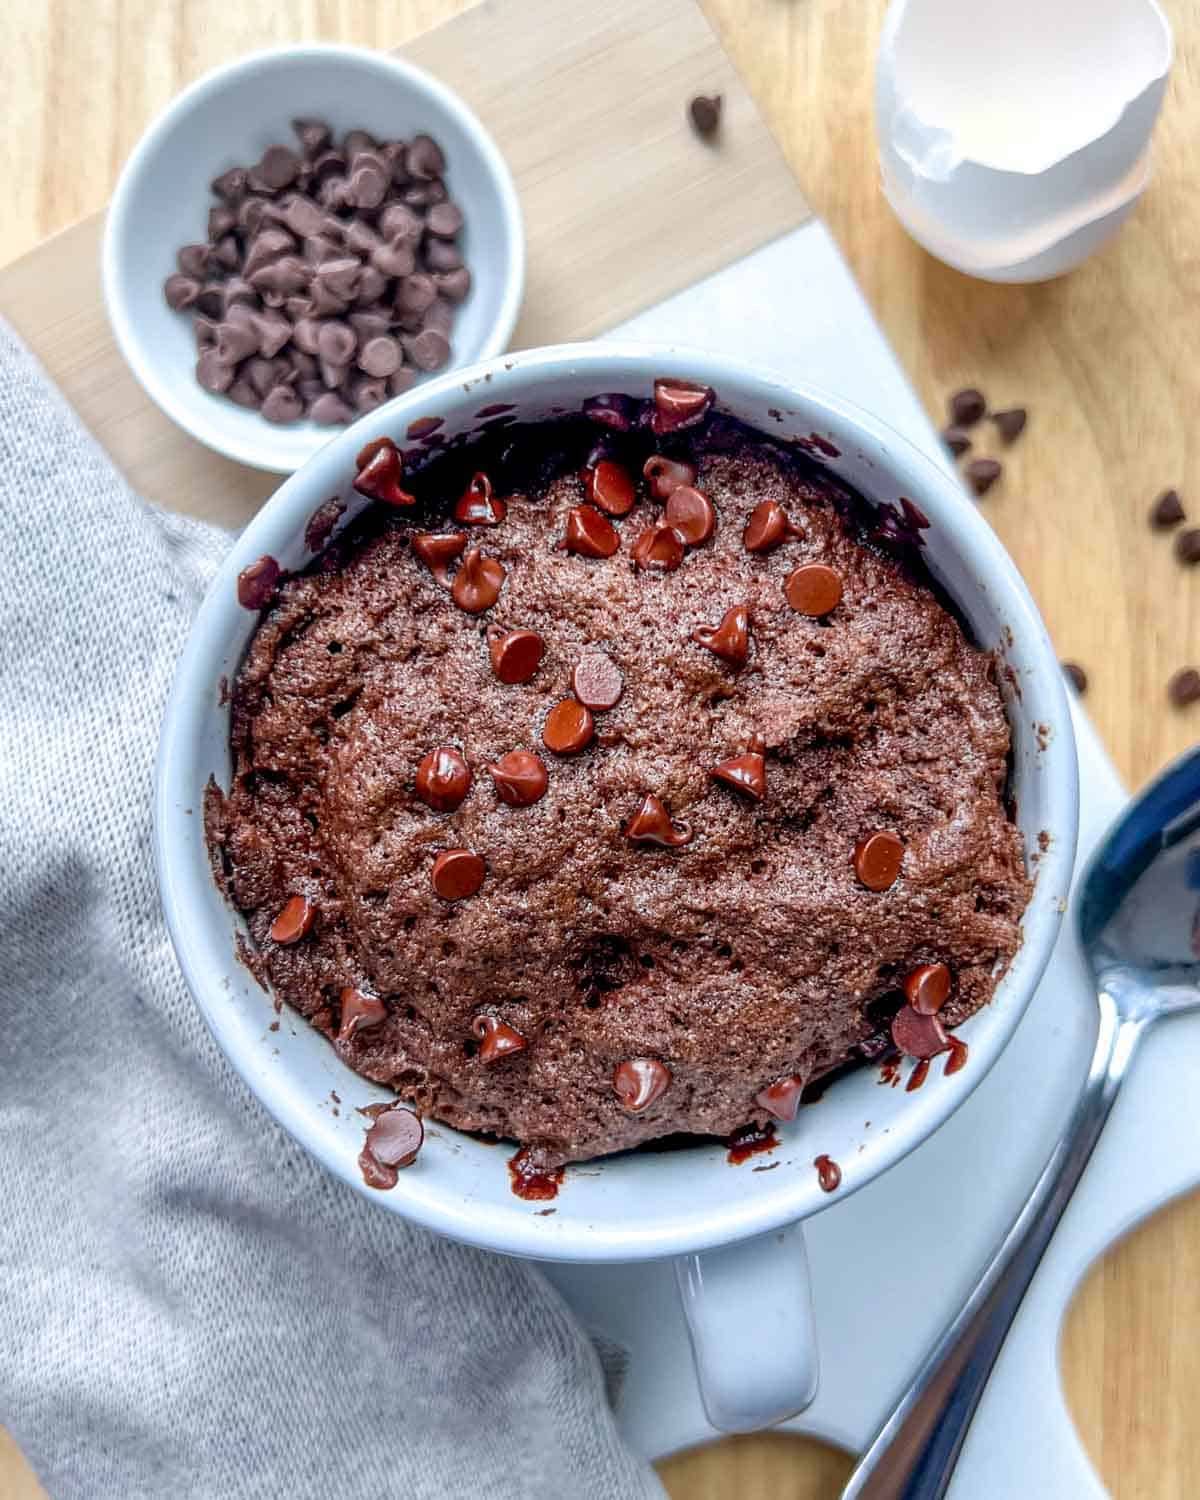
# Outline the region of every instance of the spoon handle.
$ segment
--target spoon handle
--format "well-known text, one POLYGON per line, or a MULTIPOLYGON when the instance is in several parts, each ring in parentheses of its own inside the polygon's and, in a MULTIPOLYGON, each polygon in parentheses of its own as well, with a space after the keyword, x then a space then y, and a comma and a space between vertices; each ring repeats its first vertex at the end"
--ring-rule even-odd
POLYGON ((1099 1032, 1089 1073, 1074 1110, 1027 1201, 990 1260, 973 1293, 924 1360, 911 1385, 858 1464, 843 1493, 843 1500, 941 1500, 949 1486, 966 1434, 1001 1347, 1057 1225, 1090 1158, 1146 1023, 1143 1018, 1120 1020, 1113 998, 1101 991, 1099 1032))

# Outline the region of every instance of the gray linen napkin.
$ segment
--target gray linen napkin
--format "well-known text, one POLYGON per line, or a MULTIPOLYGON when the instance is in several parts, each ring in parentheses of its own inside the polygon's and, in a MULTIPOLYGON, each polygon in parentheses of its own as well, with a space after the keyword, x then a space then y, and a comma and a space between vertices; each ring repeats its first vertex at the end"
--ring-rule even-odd
POLYGON ((158 725, 174 661, 226 538, 217 531, 158 513, 133 496, 28 353, 0 322, 0 1414, 55 1500, 139 1500, 143 1497, 315 1497, 662 1497, 655 1475, 624 1447, 614 1428, 597 1354, 555 1292, 533 1267, 465 1249, 407 1226, 330 1178, 271 1122, 222 1059, 184 989, 160 914, 151 855, 151 784, 158 725))

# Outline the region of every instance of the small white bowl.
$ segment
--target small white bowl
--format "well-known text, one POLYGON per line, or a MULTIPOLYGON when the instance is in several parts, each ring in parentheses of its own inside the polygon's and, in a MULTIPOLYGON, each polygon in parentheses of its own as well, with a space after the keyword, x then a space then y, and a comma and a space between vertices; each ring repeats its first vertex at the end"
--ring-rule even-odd
POLYGON ((500 353, 507 347, 521 306, 525 269, 524 226, 514 183, 504 158, 477 118, 453 92, 418 68, 382 53, 342 46, 304 45, 259 52, 208 74, 184 91, 149 127, 124 167, 108 215, 102 251, 103 291, 116 340, 135 375, 153 401, 171 418, 204 444, 242 463, 280 473, 293 472, 341 430, 304 421, 278 426, 222 396, 205 392, 195 378, 196 349, 190 316, 174 312, 165 303, 162 283, 176 269, 175 252, 185 244, 205 241, 212 179, 233 165, 253 165, 272 142, 294 143, 290 123, 295 116, 326 119, 337 133, 360 127, 386 140, 426 132, 441 144, 447 158, 447 188, 466 216, 460 244, 473 277, 472 291, 459 310, 452 334, 452 369, 500 353))

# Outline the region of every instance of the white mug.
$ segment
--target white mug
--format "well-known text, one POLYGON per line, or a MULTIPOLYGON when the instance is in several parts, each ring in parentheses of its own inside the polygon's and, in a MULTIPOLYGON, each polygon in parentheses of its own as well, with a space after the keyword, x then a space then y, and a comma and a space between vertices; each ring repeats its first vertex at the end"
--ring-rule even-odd
POLYGON ((162 732, 156 784, 156 854, 166 919, 190 989, 228 1058, 275 1119, 336 1175, 386 1209, 443 1234, 495 1252, 551 1260, 605 1263, 674 1256, 706 1412, 716 1428, 733 1432, 769 1425, 801 1410, 816 1394, 818 1366, 801 1222, 862 1186, 920 1144, 983 1079, 1020 1020, 1054 944, 1070 883, 1076 838, 1077 776, 1070 716, 1057 660, 1026 588, 994 534, 958 486, 899 435, 842 401, 718 357, 679 348, 605 344, 532 350, 445 374, 358 421, 285 482, 235 542, 198 614, 175 678, 162 732), (258 618, 236 602, 237 574, 265 553, 295 571, 313 560, 303 535, 311 514, 333 494, 362 507, 350 486, 358 448, 379 435, 401 437, 417 416, 441 416, 446 439, 476 427, 481 410, 505 403, 519 420, 539 420, 606 391, 647 397, 662 374, 712 385, 720 408, 779 439, 820 437, 823 464, 874 502, 911 498, 928 516, 927 561, 982 646, 999 654, 1013 735, 1012 792, 1035 883, 1019 950, 989 1003, 958 1031, 970 1048, 966 1067, 948 1077, 937 1066, 919 1092, 879 1087, 878 1069, 866 1066, 841 1078, 780 1133, 775 1152, 734 1167, 721 1144, 629 1153, 568 1169, 551 1215, 512 1194, 505 1150, 429 1120, 422 1156, 387 1193, 366 1187, 357 1163, 364 1127, 355 1109, 393 1096, 347 1069, 324 1038, 288 1010, 274 1033, 272 1001, 236 958, 235 943, 246 928, 213 883, 200 814, 209 775, 226 786, 229 772, 229 711, 218 685, 233 678, 258 618), (823 1192, 814 1162, 821 1154, 839 1163, 842 1183, 833 1194, 823 1192), (331 1089, 343 1101, 336 1116, 328 1106, 331 1089))

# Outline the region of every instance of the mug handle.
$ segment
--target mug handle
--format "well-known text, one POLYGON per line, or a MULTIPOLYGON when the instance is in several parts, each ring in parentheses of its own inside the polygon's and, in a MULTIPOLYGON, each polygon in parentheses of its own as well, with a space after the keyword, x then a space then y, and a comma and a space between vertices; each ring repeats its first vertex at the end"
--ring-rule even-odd
POLYGON ((676 1279, 688 1329, 702 1402, 710 1424, 723 1433, 747 1432, 771 1426, 803 1411, 816 1398, 819 1368, 808 1265, 801 1224, 718 1249, 678 1257, 675 1262, 676 1279))

